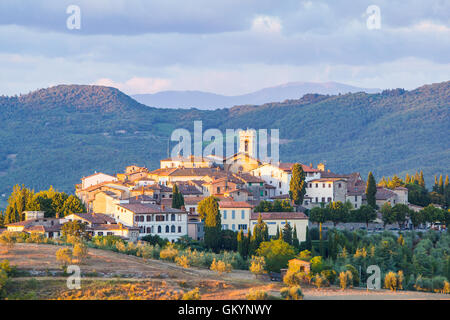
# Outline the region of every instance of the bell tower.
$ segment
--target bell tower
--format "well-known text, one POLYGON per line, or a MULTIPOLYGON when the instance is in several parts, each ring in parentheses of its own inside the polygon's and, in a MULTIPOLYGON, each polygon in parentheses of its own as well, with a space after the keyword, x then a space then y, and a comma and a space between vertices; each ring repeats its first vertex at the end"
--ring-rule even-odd
POLYGON ((240 153, 244 153, 248 155, 253 158, 257 158, 257 138, 256 131, 252 129, 248 129, 244 131, 240 131, 239 136, 240 140, 239 141, 239 151, 240 153))

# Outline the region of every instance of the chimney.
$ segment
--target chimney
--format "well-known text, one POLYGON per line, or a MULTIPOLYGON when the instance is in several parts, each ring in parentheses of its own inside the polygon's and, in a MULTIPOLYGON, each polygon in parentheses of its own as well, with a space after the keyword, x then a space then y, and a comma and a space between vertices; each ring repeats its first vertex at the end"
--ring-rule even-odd
POLYGON ((161 211, 164 211, 165 209, 165 205, 163 204, 161 204, 161 211))

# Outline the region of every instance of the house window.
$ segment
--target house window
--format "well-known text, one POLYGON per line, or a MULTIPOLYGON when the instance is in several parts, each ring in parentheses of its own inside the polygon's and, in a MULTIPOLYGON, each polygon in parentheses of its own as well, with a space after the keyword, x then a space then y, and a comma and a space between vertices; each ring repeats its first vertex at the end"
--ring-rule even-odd
POLYGON ((162 230, 161 226, 158 226, 158 233, 161 233, 162 231, 162 230))
POLYGON ((135 222, 139 222, 140 221, 140 217, 136 215, 135 218, 135 222))
POLYGON ((325 202, 325 197, 322 197, 322 202, 325 202))
POLYGON ((175 227, 173 224, 171 227, 171 233, 175 233, 176 228, 175 227))
POLYGON ((217 189, 216 193, 218 193, 219 195, 220 191, 220 187, 217 187, 217 189))
POLYGON ((245 219, 245 210, 242 210, 241 213, 241 219, 245 219))
POLYGON ((167 225, 165 229, 165 232, 168 233, 170 232, 170 229, 168 225, 167 225))
POLYGON ((330 184, 328 184, 328 186, 330 189, 332 185, 330 184))
POLYGON ((341 183, 339 183, 338 186, 338 188, 341 188, 341 183))
POLYGON ((175 221, 176 219, 175 214, 172 214, 171 217, 171 221, 175 221))
POLYGON ((226 219, 227 219, 227 210, 224 210, 223 213, 223 218, 226 219))
POLYGON ((318 183, 317 184, 316 182, 315 187, 318 188, 318 183))
POLYGON ((279 188, 281 188, 281 182, 279 182, 279 188))
POLYGON ((354 197, 355 200, 353 201, 357 202, 357 196, 354 197))
POLYGON ((247 230, 247 225, 245 224, 239 224, 238 226, 238 230, 247 230))
POLYGON ((147 227, 147 233, 152 233, 151 227, 147 227))
POLYGON ((328 197, 327 201, 330 202, 332 201, 331 197, 328 197))
POLYGON ((182 231, 182 227, 180 226, 178 226, 178 233, 181 233, 182 231))
POLYGON ((103 236, 103 232, 98 232, 98 236, 103 236))
POLYGON ((152 217, 151 215, 147 215, 146 220, 148 222, 150 222, 152 217))
POLYGON ((234 221, 235 217, 235 210, 232 210, 232 218, 234 221))
POLYGON ((165 221, 164 216, 162 215, 157 215, 156 217, 156 221, 161 222, 161 221, 165 221))
POLYGON ((232 224, 232 230, 235 231, 235 224, 232 224))
POLYGON ((318 203, 318 197, 315 197, 315 202, 318 203))
POLYGON ((325 188, 325 183, 323 183, 323 188, 325 188))
POLYGON ((228 230, 228 225, 226 224, 222 224, 222 230, 228 230))

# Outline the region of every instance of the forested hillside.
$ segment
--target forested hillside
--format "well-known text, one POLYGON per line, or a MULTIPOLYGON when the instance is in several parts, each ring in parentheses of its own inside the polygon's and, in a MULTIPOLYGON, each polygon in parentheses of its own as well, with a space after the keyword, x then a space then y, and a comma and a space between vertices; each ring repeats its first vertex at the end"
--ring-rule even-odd
POLYGON ((397 89, 375 94, 357 93, 334 96, 306 95, 301 99, 255 106, 244 106, 210 111, 171 109, 157 109, 140 104, 117 89, 95 86, 64 85, 41 90, 17 97, 0 97, 0 193, 9 193, 15 183, 24 184, 36 190, 45 189, 52 185, 61 191, 72 192, 81 177, 96 171, 114 173, 133 163, 155 168, 159 165, 159 159, 167 156, 167 141, 173 129, 182 128, 193 130, 193 120, 203 120, 203 129, 216 128, 223 130, 227 128, 279 128, 282 141, 280 152, 282 161, 300 161, 306 163, 324 161, 329 169, 338 172, 360 171, 364 176, 371 169, 378 179, 383 175, 413 173, 422 169, 429 185, 434 174, 448 173, 450 168, 450 81, 442 83, 424 86, 412 91, 397 89))

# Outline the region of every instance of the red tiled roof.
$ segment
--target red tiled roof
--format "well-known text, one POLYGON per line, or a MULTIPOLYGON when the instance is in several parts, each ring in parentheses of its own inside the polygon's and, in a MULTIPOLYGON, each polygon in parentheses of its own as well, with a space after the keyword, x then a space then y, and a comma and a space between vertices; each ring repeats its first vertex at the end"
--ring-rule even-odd
POLYGON ((161 210, 161 206, 153 204, 146 204, 136 203, 134 204, 123 204, 119 205, 119 206, 124 208, 137 214, 154 213, 184 213, 184 211, 183 211, 166 206, 165 206, 164 210, 161 210))
MULTIPOLYGON (((282 170, 287 172, 291 172, 293 167, 296 163, 281 163, 277 166, 282 170)), ((320 172, 319 170, 309 166, 302 164, 301 164, 304 172, 320 172)))
POLYGON ((260 213, 253 212, 251 214, 251 220, 256 220, 258 219, 260 214, 263 220, 293 220, 297 219, 302 220, 308 219, 308 217, 302 212, 264 212, 260 213))
POLYGON ((224 200, 219 202, 219 208, 253 208, 253 205, 247 202, 243 201, 228 201, 224 200))

